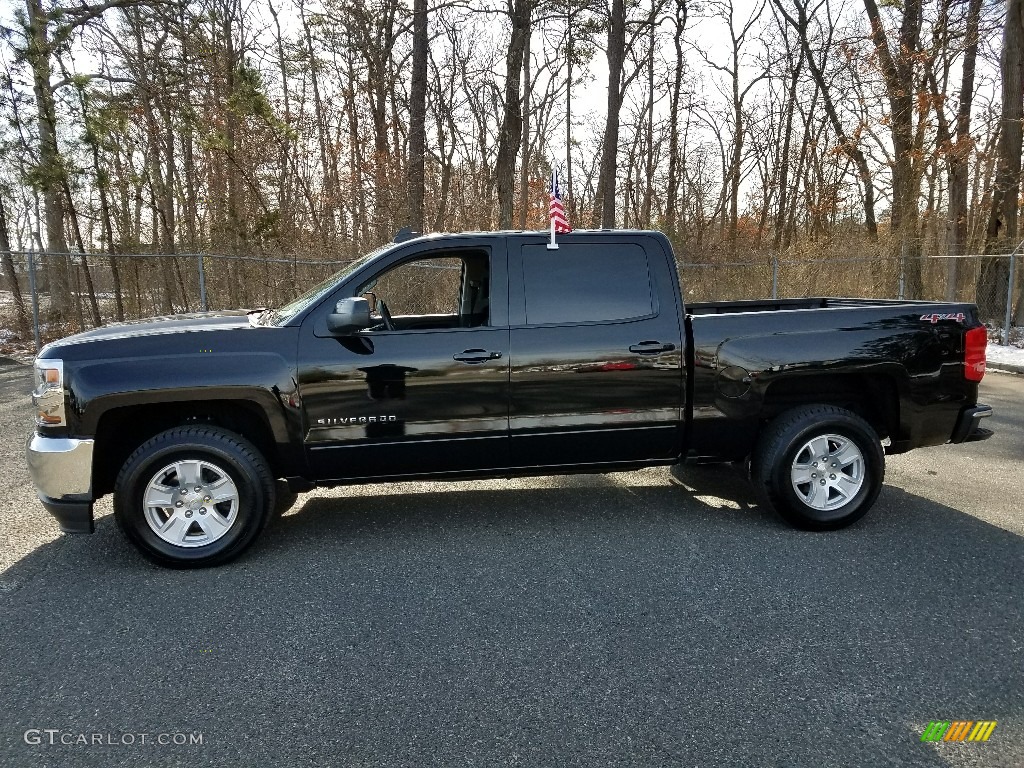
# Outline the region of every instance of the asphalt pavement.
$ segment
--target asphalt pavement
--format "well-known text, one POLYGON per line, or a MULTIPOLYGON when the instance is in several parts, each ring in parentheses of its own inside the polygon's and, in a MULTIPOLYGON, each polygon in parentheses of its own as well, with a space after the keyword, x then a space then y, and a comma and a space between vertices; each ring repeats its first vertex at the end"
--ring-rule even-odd
POLYGON ((758 506, 738 473, 729 467, 640 472, 517 480, 359 487, 309 493, 238 562, 218 569, 179 573, 149 565, 121 537, 103 499, 94 536, 65 537, 35 500, 22 453, 31 422, 28 367, 0 364, 0 472, 9 499, 0 513, 0 766, 1019 766, 1024 765, 1024 682, 1022 676, 1024 538, 1024 377, 990 374, 982 384, 983 400, 996 408, 989 442, 921 450, 889 459, 887 483, 874 510, 850 529, 824 534, 794 531, 758 506), (997 720, 988 743, 921 743, 921 733, 931 720, 997 720))

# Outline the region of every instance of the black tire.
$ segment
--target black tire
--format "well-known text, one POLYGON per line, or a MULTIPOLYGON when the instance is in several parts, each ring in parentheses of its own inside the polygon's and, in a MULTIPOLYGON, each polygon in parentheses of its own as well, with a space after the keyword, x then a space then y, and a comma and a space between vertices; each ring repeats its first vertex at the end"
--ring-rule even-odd
POLYGON ((793 409, 778 416, 762 433, 752 458, 751 479, 761 503, 777 512, 790 524, 801 529, 820 531, 839 529, 852 524, 865 515, 874 503, 882 487, 885 466, 884 455, 878 436, 866 421, 851 411, 831 405, 811 405, 793 409), (842 441, 832 441, 828 435, 851 441, 863 459, 859 465, 835 466, 842 462, 832 450, 841 451, 842 441), (822 456, 812 456, 807 444, 816 439, 836 461, 821 465, 822 456), (798 458, 815 460, 813 464, 798 462, 798 458), (857 488, 845 497, 846 488, 857 488), (799 483, 806 475, 808 482, 799 483))
POLYGON ((116 479, 114 503, 115 518, 128 539, 149 559, 163 566, 178 568, 197 568, 224 564, 236 558, 250 546, 265 526, 275 505, 276 490, 272 472, 258 449, 243 437, 223 429, 207 426, 190 426, 170 429, 148 440, 129 456, 116 479), (163 539, 150 520, 167 516, 167 525, 171 524, 170 517, 179 515, 172 506, 154 505, 148 512, 143 500, 151 482, 156 483, 158 478, 169 478, 159 486, 173 490, 172 501, 181 492, 183 501, 175 502, 174 506, 183 507, 190 520, 178 519, 180 538, 189 542, 180 546, 163 539), (231 481, 234 502, 202 501, 198 491, 187 498, 183 494, 191 493, 174 471, 166 472, 177 461, 199 470, 198 483, 231 481), (225 510, 218 531, 207 535, 207 528, 218 509, 225 510), (215 508, 208 511, 206 506, 192 510, 201 503, 215 508), (204 537, 212 540, 203 545, 204 537))

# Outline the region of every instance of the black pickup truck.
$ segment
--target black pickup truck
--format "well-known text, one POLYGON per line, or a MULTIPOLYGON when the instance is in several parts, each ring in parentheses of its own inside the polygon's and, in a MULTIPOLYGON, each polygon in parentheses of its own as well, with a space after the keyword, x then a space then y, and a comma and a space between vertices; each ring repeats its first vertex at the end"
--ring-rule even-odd
POLYGON ((145 555, 166 566, 189 567, 227 563, 251 544, 274 513, 314 486, 420 479, 439 480, 621 470, 686 461, 749 461, 749 475, 763 501, 795 526, 822 531, 847 526, 868 512, 884 480, 884 454, 989 437, 979 423, 992 409, 977 403, 978 383, 984 374, 986 335, 972 304, 816 298, 684 305, 671 245, 659 232, 589 231, 563 236, 557 250, 549 248, 542 233, 473 233, 400 239, 357 261, 287 305, 276 309, 183 315, 102 327, 47 345, 35 360, 37 427, 28 444, 28 463, 41 500, 67 533, 93 532, 93 501, 113 491, 115 516, 124 533, 145 555))

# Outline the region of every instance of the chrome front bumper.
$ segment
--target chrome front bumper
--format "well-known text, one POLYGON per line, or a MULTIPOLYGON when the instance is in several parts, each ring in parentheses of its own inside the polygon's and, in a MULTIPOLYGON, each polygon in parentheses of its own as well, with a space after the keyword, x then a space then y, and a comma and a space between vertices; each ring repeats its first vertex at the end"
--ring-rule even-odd
POLYGON ((92 466, 94 439, 84 439, 45 437, 35 433, 29 439, 26 451, 28 467, 42 504, 58 521, 62 530, 69 533, 90 533, 94 532, 92 485, 92 466))

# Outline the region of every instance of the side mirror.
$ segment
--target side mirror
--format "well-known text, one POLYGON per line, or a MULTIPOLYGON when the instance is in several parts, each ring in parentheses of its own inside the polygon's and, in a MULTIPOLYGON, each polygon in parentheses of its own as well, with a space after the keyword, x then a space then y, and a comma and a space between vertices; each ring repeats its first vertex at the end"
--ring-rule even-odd
POLYGON ((327 316, 327 328, 333 335, 349 335, 371 326, 369 304, 365 298, 360 297, 344 298, 336 304, 335 311, 327 316))

